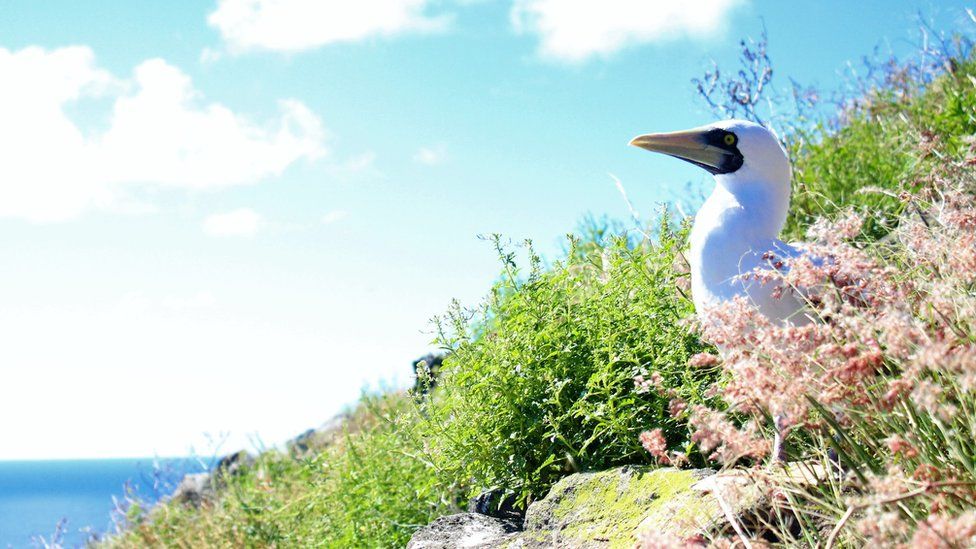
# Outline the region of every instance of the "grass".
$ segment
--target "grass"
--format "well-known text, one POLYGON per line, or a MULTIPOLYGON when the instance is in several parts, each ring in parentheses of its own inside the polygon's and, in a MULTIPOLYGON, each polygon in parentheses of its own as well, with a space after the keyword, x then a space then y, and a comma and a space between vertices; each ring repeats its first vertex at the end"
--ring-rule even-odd
MULTIPOLYGON (((527 261, 520 270, 514 249, 495 239, 503 273, 483 305, 471 311, 456 306, 439 320, 440 343, 449 353, 436 388, 426 397, 394 393, 364 397, 340 438, 302 458, 269 451, 199 509, 164 503, 147 512, 135 506, 123 531, 101 543, 113 547, 279 546, 402 547, 415 529, 438 516, 462 509, 472 494, 498 488, 522 506, 539 498, 564 475, 624 464, 654 464, 655 458, 641 448, 640 431, 660 427, 670 453, 680 452, 698 464, 705 460, 691 438, 704 422, 689 428, 686 414, 673 418, 668 409, 671 399, 710 406, 721 415, 736 402, 704 397, 715 380, 735 384, 735 374, 688 366, 691 357, 709 348, 694 330, 683 259, 686 229, 672 230, 665 217, 652 239, 635 239, 596 227, 570 239, 565 256, 547 266, 526 247, 527 261), (650 391, 635 386, 636 375, 652 381, 650 391)), ((939 204, 941 193, 967 173, 976 125, 976 62, 957 58, 949 71, 924 85, 901 71, 845 112, 840 126, 824 121, 791 134, 788 145, 795 164, 795 194, 787 235, 801 237, 817 221, 859 212, 868 220, 853 242, 878 265, 903 273, 914 290, 898 310, 919 323, 927 337, 971 345, 976 341, 976 314, 965 308, 942 309, 927 298, 948 273, 930 260, 927 264, 896 230, 902 221, 939 204)), ((806 423, 790 435, 792 457, 830 462, 822 450, 832 446, 856 474, 816 489, 783 486, 792 518, 777 517, 780 540, 826 544, 825 521, 843 526, 834 539, 849 544, 903 542, 922 531, 947 536, 947 522, 972 507, 971 493, 959 488, 976 481, 976 454, 971 439, 976 425, 972 393, 957 374, 936 368, 912 369, 913 359, 882 342, 881 366, 868 377, 862 399, 810 404, 806 423), (891 382, 909 379, 909 395, 924 380, 936 388, 934 403, 953 406, 958 415, 949 420, 909 399, 880 407, 891 382), (852 527, 872 520, 905 529, 879 533, 852 527), (905 480, 885 497, 880 484, 894 478, 905 480), (845 413, 835 418, 831 405, 841 406, 845 413), (894 465, 904 474, 888 475, 894 465)), ((844 333, 859 355, 884 338, 884 326, 860 318, 861 333, 844 333)), ((940 287, 968 304, 975 294, 971 280, 954 280, 940 287)), ((755 341, 742 349, 766 357, 779 350, 755 341)), ((756 420, 768 436, 768 408, 756 420)))
POLYGON ((686 430, 666 412, 672 396, 701 403, 703 390, 714 378, 708 372, 688 366, 689 358, 705 347, 681 320, 691 315, 692 305, 684 295, 688 277, 676 268, 686 231, 674 233, 664 223, 656 240, 635 243, 621 237, 585 242, 571 238, 567 256, 544 271, 537 257, 533 258, 524 277, 517 271, 511 254, 495 242, 506 269, 485 306, 470 320, 462 310, 454 309, 442 322, 442 343, 452 351, 444 365, 441 387, 424 409, 430 418, 425 434, 433 458, 451 478, 470 480, 470 494, 488 488, 500 488, 516 496, 520 505, 544 495, 553 483, 568 472, 599 469, 626 463, 653 462, 637 438, 649 423, 660 426, 675 447, 687 446, 686 430), (656 391, 636 392, 634 377, 659 374, 661 385, 671 393, 668 397, 656 391))
POLYGON ((844 111, 844 123, 838 128, 825 120, 806 128, 794 128, 789 134, 788 145, 794 166, 794 189, 791 205, 791 215, 784 233, 791 237, 802 238, 804 230, 820 217, 831 217, 849 207, 866 214, 865 236, 874 239, 884 236, 896 225, 905 203, 900 197, 905 193, 916 193, 926 185, 925 177, 938 164, 972 158, 972 136, 976 130, 976 63, 970 60, 952 62, 953 71, 944 73, 925 85, 911 77, 911 71, 895 70, 886 81, 886 87, 876 88, 844 111))
MULTIPOLYGON (((976 170, 964 162, 933 165, 928 189, 908 197, 909 211, 885 240, 871 240, 854 213, 818 222, 813 252, 832 261, 818 265, 801 259, 792 263, 784 282, 804 289, 821 321, 807 327, 772 326, 743 303, 729 303, 722 322, 707 327, 704 336, 722 347, 726 381, 719 387, 726 411, 694 411, 711 417, 730 413, 771 429, 769 418, 780 417, 788 428, 787 447, 791 461, 822 467, 822 484, 809 486, 764 470, 756 473, 771 476, 768 497, 777 502, 767 520, 751 532, 787 545, 822 546, 837 542, 850 546, 970 547, 976 540, 976 442, 976 221, 976 170), (724 328, 742 322, 753 327, 749 333, 724 328)), ((734 448, 770 438, 769 433, 725 430, 717 448, 720 455, 738 455, 734 448)), ((699 422, 692 418, 696 439, 715 440, 709 433, 722 424, 699 422)))
POLYGON ((365 397, 348 422, 356 430, 347 430, 339 439, 309 458, 298 458, 275 452, 262 453, 255 465, 239 475, 225 477, 226 485, 213 500, 205 503, 198 509, 176 504, 161 504, 147 513, 134 513, 122 533, 106 539, 103 544, 109 547, 358 547, 404 546, 415 529, 440 515, 456 509, 454 498, 441 485, 433 468, 412 453, 416 448, 416 441, 410 439, 411 429, 404 423, 411 421, 414 399, 402 393, 365 397))

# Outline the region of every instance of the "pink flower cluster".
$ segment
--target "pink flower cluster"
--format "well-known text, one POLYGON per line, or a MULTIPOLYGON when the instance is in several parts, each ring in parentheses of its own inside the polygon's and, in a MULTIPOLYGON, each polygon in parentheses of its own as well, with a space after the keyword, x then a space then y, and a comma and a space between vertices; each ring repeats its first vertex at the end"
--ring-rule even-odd
POLYGON ((636 392, 641 394, 649 392, 653 389, 660 391, 664 391, 663 379, 659 372, 653 372, 647 377, 643 374, 639 374, 634 377, 634 383, 636 392))
POLYGON ((723 463, 732 464, 743 458, 761 458, 767 455, 771 446, 770 442, 761 436, 754 421, 748 422, 745 427, 739 428, 728 419, 725 414, 699 405, 692 409, 690 420, 692 431, 691 440, 695 442, 704 453, 709 454, 709 459, 723 463))
POLYGON ((657 459, 660 464, 671 464, 671 459, 667 453, 667 442, 662 433, 661 428, 657 428, 650 431, 645 431, 640 434, 639 439, 644 449, 657 459))
MULTIPOLYGON (((976 479, 966 453, 972 450, 976 377, 976 205, 972 193, 976 178, 953 171, 953 182, 968 181, 966 190, 952 186, 944 176, 933 175, 927 195, 907 198, 912 207, 897 229, 882 242, 855 245, 863 219, 854 213, 832 222, 822 221, 812 226, 805 256, 750 274, 757 280, 804 297, 815 322, 799 325, 772 324, 743 298, 710 310, 701 326, 703 337, 721 350, 721 358, 707 354, 693 356, 689 365, 707 368, 719 363, 727 375, 710 392, 724 403, 722 411, 672 401, 672 414, 688 418, 692 439, 709 459, 731 466, 746 459, 756 463, 769 455, 774 431, 787 438, 794 430, 805 430, 825 441, 833 439, 838 427, 889 471, 855 488, 863 497, 851 522, 862 539, 888 546, 939 547, 969 547, 976 543, 976 512, 970 511, 976 498, 976 479), (926 509, 921 515, 906 514, 907 506, 926 509)), ((663 463, 668 462, 664 439, 653 431, 641 435, 642 444, 663 463)))
MULTIPOLYGON (((868 388, 879 382, 886 384, 883 402, 890 406, 907 396, 923 411, 948 421, 959 409, 941 385, 926 378, 944 370, 956 377, 959 389, 976 389, 976 348, 963 332, 952 328, 963 319, 976 319, 976 301, 965 287, 976 280, 976 207, 957 192, 944 193, 936 219, 940 222, 908 219, 894 236, 900 241, 899 251, 903 254, 899 262, 886 261, 878 247, 861 249, 846 242, 859 232, 861 218, 853 214, 833 223, 817 222, 809 232, 817 240, 806 246, 806 255, 786 261, 785 270, 765 269, 754 274, 765 283, 776 284, 804 296, 819 321, 799 326, 772 324, 743 298, 708 311, 708 322, 703 325, 704 336, 721 350, 730 381, 719 390, 732 411, 756 417, 762 414, 777 418, 788 428, 810 422, 810 399, 830 409, 863 408, 873 401, 868 388), (959 258, 952 270, 946 270, 950 253, 959 258), (878 376, 886 368, 897 370, 897 375, 878 376), (920 277, 904 272, 908 262, 920 277)), ((700 432, 698 438, 711 440, 710 433, 700 432)), ((691 364, 700 365, 704 361, 695 356, 691 364)), ((708 420, 696 422, 707 430, 708 420)))
POLYGON ((970 511, 954 518, 948 518, 944 516, 934 514, 923 520, 915 532, 911 542, 912 547, 938 549, 950 549, 964 547, 972 547, 976 542, 976 512, 970 511))

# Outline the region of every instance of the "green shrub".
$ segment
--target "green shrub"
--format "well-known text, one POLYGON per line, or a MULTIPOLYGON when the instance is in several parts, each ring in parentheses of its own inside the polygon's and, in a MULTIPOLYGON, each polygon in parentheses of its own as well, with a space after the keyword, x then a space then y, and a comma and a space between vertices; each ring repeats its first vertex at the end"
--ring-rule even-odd
POLYGON ((666 412, 672 396, 699 403, 715 372, 687 367, 688 359, 704 347, 682 321, 692 313, 682 255, 687 229, 674 233, 664 223, 656 242, 627 240, 604 226, 586 225, 583 237, 572 237, 565 258, 546 269, 531 252, 530 271, 524 278, 516 271, 514 255, 503 250, 496 239, 505 272, 475 320, 456 307, 447 317, 453 328, 442 333, 442 342, 452 350, 436 388, 427 398, 396 393, 365 397, 346 423, 347 433, 306 460, 268 451, 242 475, 231 477, 215 500, 197 509, 165 503, 145 516, 134 516, 128 532, 107 542, 114 546, 304 546, 381 547, 405 545, 414 530, 439 516, 459 510, 468 497, 484 488, 500 488, 526 501, 544 494, 551 484, 572 471, 651 461, 637 437, 648 426, 662 427, 673 449, 688 450, 684 428, 666 412), (660 374, 663 391, 637 392, 634 376, 660 374))
POLYGON ((814 144, 805 145, 802 153, 794 163, 794 192, 786 233, 801 238, 803 230, 819 217, 832 215, 845 208, 853 206, 863 211, 873 212, 865 231, 876 237, 886 234, 901 211, 902 202, 897 198, 900 193, 913 185, 913 175, 919 163, 913 152, 915 148, 908 124, 900 120, 878 120, 856 119, 838 131, 814 144))
POLYGON ((441 323, 443 344, 452 351, 443 366, 440 387, 425 409, 429 419, 424 423, 432 460, 450 477, 469 484, 471 491, 497 487, 518 496, 522 503, 544 494, 559 477, 577 470, 592 470, 625 463, 649 462, 651 458, 641 447, 637 435, 649 426, 662 427, 672 447, 684 449, 686 432, 666 411, 672 395, 697 403, 712 374, 688 366, 688 359, 704 347, 683 322, 694 308, 686 296, 687 276, 677 269, 687 230, 673 234, 664 223, 657 242, 632 243, 623 237, 613 237, 607 242, 584 242, 572 237, 566 258, 544 270, 529 246, 529 271, 523 278, 517 270, 513 254, 495 242, 506 271, 475 318, 456 307, 441 323), (658 373, 671 396, 655 391, 635 392, 635 375, 658 373))
POLYGON ((850 206, 866 215, 865 236, 876 239, 890 232, 905 205, 899 196, 919 191, 930 183, 924 177, 931 172, 934 164, 965 159, 971 152, 972 136, 976 131, 976 59, 953 64, 954 70, 938 77, 925 87, 916 81, 902 79, 861 98, 845 114, 846 120, 838 129, 824 123, 808 130, 796 130, 788 139, 794 166, 794 192, 786 234, 792 237, 802 237, 804 229, 820 216, 830 217, 850 206))

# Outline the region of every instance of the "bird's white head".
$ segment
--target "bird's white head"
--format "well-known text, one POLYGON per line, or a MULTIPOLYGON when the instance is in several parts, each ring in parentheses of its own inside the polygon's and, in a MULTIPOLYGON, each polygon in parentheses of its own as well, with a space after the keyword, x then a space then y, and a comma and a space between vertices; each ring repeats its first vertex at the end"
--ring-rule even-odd
POLYGON ((768 128, 750 121, 733 119, 718 122, 689 130, 641 135, 633 139, 629 144, 654 152, 666 154, 694 164, 713 174, 716 182, 736 198, 741 205, 754 205, 767 211, 771 227, 777 233, 785 221, 790 195, 791 168, 788 157, 775 134, 768 128))
POLYGON ((629 144, 651 151, 663 153, 692 163, 712 173, 720 184, 728 186, 730 191, 734 191, 739 184, 751 182, 789 182, 791 175, 789 160, 777 137, 770 129, 750 121, 733 119, 718 122, 694 129, 675 132, 647 134, 634 138, 629 144))

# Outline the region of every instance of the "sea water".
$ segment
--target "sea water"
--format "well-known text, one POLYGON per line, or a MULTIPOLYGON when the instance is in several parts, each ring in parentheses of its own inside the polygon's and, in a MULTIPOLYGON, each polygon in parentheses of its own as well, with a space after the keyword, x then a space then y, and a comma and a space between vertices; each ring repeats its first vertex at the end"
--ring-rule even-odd
POLYGON ((208 464, 198 459, 146 459, 30 461, 0 461, 0 548, 11 547, 16 548, 40 546, 42 537, 45 542, 59 541, 63 547, 82 547, 90 536, 114 531, 113 512, 128 496, 150 504, 169 494, 185 473, 200 472, 208 469, 208 464))

